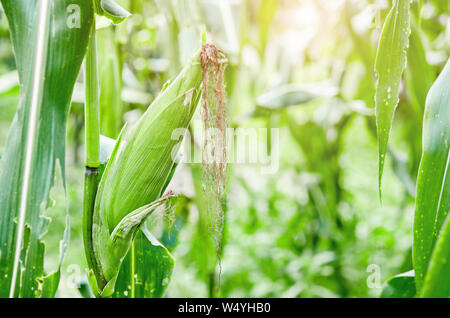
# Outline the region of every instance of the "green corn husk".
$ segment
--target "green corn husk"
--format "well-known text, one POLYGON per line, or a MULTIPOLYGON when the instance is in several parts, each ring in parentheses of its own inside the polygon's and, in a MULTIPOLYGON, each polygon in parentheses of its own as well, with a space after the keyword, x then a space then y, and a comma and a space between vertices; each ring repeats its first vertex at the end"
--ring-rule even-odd
POLYGON ((93 217, 92 235, 94 258, 93 271, 97 282, 91 278, 91 283, 99 296, 108 296, 112 293, 122 260, 126 255, 137 231, 146 218, 156 207, 164 202, 166 198, 159 199, 163 193, 174 162, 171 155, 176 153, 180 144, 178 140, 171 140, 172 132, 178 128, 187 128, 198 104, 201 94, 202 72, 198 53, 178 76, 155 100, 137 123, 129 129, 124 129, 117 141, 113 152, 100 182, 95 202, 93 217))

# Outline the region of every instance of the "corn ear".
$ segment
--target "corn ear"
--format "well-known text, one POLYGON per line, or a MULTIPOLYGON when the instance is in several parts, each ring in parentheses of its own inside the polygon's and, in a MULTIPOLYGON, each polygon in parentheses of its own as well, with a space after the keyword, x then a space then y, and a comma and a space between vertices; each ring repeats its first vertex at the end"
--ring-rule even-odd
POLYGON ((115 280, 118 274, 121 262, 126 255, 136 233, 140 226, 157 205, 161 205, 164 200, 159 200, 167 185, 167 181, 174 163, 172 156, 180 145, 179 140, 171 140, 172 133, 175 129, 187 128, 200 99, 202 75, 198 52, 191 61, 178 76, 155 100, 137 123, 128 130, 121 133, 101 179, 94 207, 92 239, 95 259, 94 273, 97 281, 98 291, 101 296, 107 296, 113 292, 115 280))

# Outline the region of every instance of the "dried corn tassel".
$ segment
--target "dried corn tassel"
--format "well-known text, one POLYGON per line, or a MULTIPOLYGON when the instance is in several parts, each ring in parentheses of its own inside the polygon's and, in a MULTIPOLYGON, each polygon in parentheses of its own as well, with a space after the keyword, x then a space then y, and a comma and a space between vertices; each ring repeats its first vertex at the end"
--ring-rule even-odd
POLYGON ((224 218, 222 205, 227 179, 227 138, 226 133, 227 121, 225 105, 224 80, 224 72, 227 61, 223 52, 212 44, 204 44, 200 56, 202 71, 202 83, 203 87, 202 96, 202 113, 205 129, 202 161, 203 165, 202 183, 207 205, 209 227, 213 237, 218 257, 220 254, 220 249, 224 218))

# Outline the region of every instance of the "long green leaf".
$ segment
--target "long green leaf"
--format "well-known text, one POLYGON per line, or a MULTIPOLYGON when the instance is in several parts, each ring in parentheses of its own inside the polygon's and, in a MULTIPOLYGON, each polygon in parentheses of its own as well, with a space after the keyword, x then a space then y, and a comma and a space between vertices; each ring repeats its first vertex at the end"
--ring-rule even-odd
POLYGON ((377 127, 379 155, 379 189, 381 197, 381 182, 389 135, 395 110, 399 101, 399 93, 401 78, 406 65, 406 61, 410 30, 410 0, 393 0, 394 2, 384 24, 379 43, 375 64, 375 70, 378 75, 378 79, 375 96, 375 104, 377 127))
POLYGON ((414 297, 416 293, 414 277, 414 271, 409 272, 397 275, 389 279, 384 287, 380 296, 382 298, 410 298, 414 297))
MULTIPOLYGON (((20 198, 18 218, 18 223, 16 231, 13 265, 11 278, 10 297, 14 297, 15 293, 15 287, 19 270, 19 261, 25 227, 25 221, 28 197, 31 191, 32 160, 35 155, 35 150, 36 136, 38 128, 38 117, 40 112, 44 89, 43 84, 45 77, 45 66, 47 62, 47 55, 50 13, 50 2, 47 0, 39 3, 37 25, 35 39, 36 46, 33 58, 33 68, 30 81, 31 85, 31 94, 29 102, 28 123, 27 131, 24 139, 25 145, 23 168, 23 174, 20 186, 20 198)), ((44 250, 43 244, 39 244, 37 250, 44 250)), ((42 271, 42 265, 39 264, 37 269, 42 271)), ((29 272, 25 272, 25 278, 27 278, 29 272)))
MULTIPOLYGON (((423 152, 418 176, 416 192, 416 207, 414 221, 414 236, 413 257, 417 290, 421 291, 432 253, 444 222, 450 208, 450 199, 449 194, 450 190, 448 173, 449 159, 450 115, 450 60, 428 93, 424 117, 423 132, 423 152)), ((449 239, 441 238, 444 242, 449 239)), ((445 245, 440 247, 442 252, 445 245)), ((442 260, 440 253, 438 257, 442 260)))
POLYGON ((172 275, 174 264, 174 260, 169 251, 144 228, 138 234, 130 250, 122 264, 116 284, 115 291, 113 295, 114 298, 157 298, 163 296, 172 275))
POLYGON ((11 126, 0 164, 0 297, 15 296, 25 297, 50 296, 55 292, 59 274, 52 274, 45 278, 43 259, 45 247, 41 239, 45 232, 49 220, 41 215, 41 209, 45 207, 55 174, 55 165, 59 160, 64 183, 65 127, 67 112, 74 84, 86 49, 88 31, 92 18, 93 12, 91 0, 69 0, 49 1, 48 9, 39 10, 40 4, 44 5, 46 1, 16 0, 1 0, 9 25, 14 49, 21 88, 20 100, 17 113, 11 126), (12 284, 12 275, 17 275, 16 283, 12 284), (20 268, 18 265, 20 253, 20 268))
MULTIPOLYGON (((446 222, 443 228, 440 237, 436 243, 430 263, 428 272, 425 279, 421 297, 443 297, 447 298, 450 297, 450 224, 450 219, 448 216, 446 222)), ((448 194, 450 186, 449 178, 447 175, 446 180, 447 211, 448 213, 449 205, 448 194)))

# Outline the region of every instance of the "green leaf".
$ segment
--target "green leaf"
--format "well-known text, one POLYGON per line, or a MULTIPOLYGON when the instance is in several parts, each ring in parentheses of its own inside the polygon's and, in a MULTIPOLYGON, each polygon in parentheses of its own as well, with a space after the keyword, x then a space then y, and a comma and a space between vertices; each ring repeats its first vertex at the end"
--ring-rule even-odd
POLYGON ((443 13, 448 12, 449 8, 448 6, 448 2, 440 0, 431 0, 430 2, 433 4, 436 9, 438 14, 439 14, 443 13))
POLYGON ((415 197, 415 182, 411 177, 409 173, 407 160, 401 158, 394 152, 390 149, 388 149, 388 152, 392 159, 392 168, 395 174, 399 180, 405 188, 410 196, 415 197))
POLYGON ((134 242, 121 267, 113 296, 115 298, 157 298, 163 296, 170 280, 173 270, 175 261, 169 251, 144 228, 137 234, 134 242))
POLYGON ((18 259, 15 254, 17 241, 21 247, 21 283, 16 285, 14 296, 29 297, 41 296, 39 280, 43 280, 47 285, 44 295, 50 295, 54 292, 58 274, 45 277, 43 266, 44 245, 41 240, 46 230, 48 219, 40 215, 46 206, 55 175, 56 162, 60 163, 64 184, 65 126, 68 108, 74 84, 86 50, 89 29, 92 23, 93 11, 91 2, 86 0, 69 0, 51 1, 49 9, 39 15, 39 5, 46 2, 34 0, 0 0, 9 23, 21 88, 18 110, 10 129, 0 164, 0 297, 7 297, 11 286, 14 264, 18 259), (22 214, 19 215, 21 198, 23 199, 22 214), (25 228, 26 240, 21 234, 21 228, 25 228), (30 165, 25 166, 26 157, 30 159, 30 165), (13 221, 18 219, 18 225, 13 221))
POLYGON ((78 284, 78 290, 82 298, 94 298, 94 296, 91 290, 89 283, 86 281, 80 281, 78 284))
POLYGON ((131 15, 129 12, 119 5, 113 0, 95 0, 94 5, 95 3, 95 9, 97 14, 100 15, 104 16, 111 20, 113 23, 117 24, 123 22, 127 17, 131 15))
POLYGON ((408 173, 415 177, 419 167, 422 148, 422 129, 423 119, 426 97, 430 88, 435 80, 437 75, 435 67, 427 63, 426 52, 424 45, 422 33, 416 22, 411 24, 410 46, 408 50, 407 66, 404 77, 405 88, 409 98, 410 103, 405 103, 405 107, 402 111, 402 117, 407 119, 403 125, 402 133, 406 142, 409 146, 410 152, 410 158, 408 161, 408 173))
MULTIPOLYGON (((416 207, 414 221, 414 236, 413 257, 416 276, 416 282, 418 293, 422 290, 423 283, 429 264, 431 256, 443 224, 450 208, 450 191, 448 169, 449 171, 449 147, 450 125, 450 61, 449 61, 428 93, 425 110, 423 129, 423 152, 417 180, 416 197, 416 207)), ((440 249, 437 253, 434 265, 439 267, 438 263, 448 256, 443 255, 448 239, 442 236, 440 249)), ((427 294, 433 292, 428 289, 427 294)), ((437 268, 433 271, 440 272, 437 268)), ((438 278, 433 276, 432 280, 438 278)))
POLYGON ((415 296, 416 292, 414 277, 414 271, 409 272, 397 275, 389 279, 384 287, 380 296, 382 298, 412 298, 415 296))
POLYGON ((134 211, 126 215, 119 223, 116 227, 111 234, 112 243, 116 245, 120 245, 119 242, 124 241, 128 246, 128 241, 130 241, 135 235, 137 231, 149 215, 153 212, 155 208, 166 202, 170 197, 164 197, 155 201, 150 204, 137 209, 134 211))
POLYGON ((43 285, 41 297, 44 298, 51 298, 55 297, 58 288, 61 275, 61 269, 62 265, 68 246, 70 235, 70 220, 68 212, 66 218, 65 230, 64 231, 63 238, 60 243, 60 256, 57 270, 54 272, 43 278, 43 285))
POLYGON ((115 40, 115 31, 111 26, 97 31, 98 56, 99 82, 100 94, 99 99, 100 103, 101 133, 110 138, 117 138, 121 124, 123 109, 121 95, 122 86, 118 52, 115 40))
POLYGON ((410 0, 394 0, 393 5, 385 21, 381 35, 378 47, 375 64, 375 70, 378 75, 378 79, 375 96, 375 107, 377 128, 379 155, 379 190, 381 199, 381 183, 385 158, 390 131, 395 110, 399 101, 399 92, 402 75, 406 65, 407 52, 410 30, 410 11, 409 13, 410 0))
MULTIPOLYGON (((422 297, 443 297, 447 298, 450 297, 450 223, 450 219, 448 216, 447 219, 436 244, 430 263, 428 272, 426 276, 422 292, 422 297)), ((446 180, 447 211, 448 213, 449 205, 448 194, 450 186, 449 181, 450 178, 447 175, 446 180)))
POLYGON ((413 24, 411 29, 410 44, 408 51, 408 60, 407 67, 405 71, 405 81, 414 111, 421 117, 422 117, 427 94, 436 77, 434 68, 427 62, 425 49, 423 45, 420 30, 413 24))
POLYGON ((55 295, 58 287, 61 274, 60 270, 58 270, 49 275, 44 278, 44 281, 41 298, 53 298, 55 295))
POLYGON ((278 8, 278 0, 262 0, 258 10, 259 35, 261 55, 264 53, 269 35, 270 27, 278 8))
POLYGON ((336 95, 337 91, 336 87, 329 85, 308 85, 288 84, 269 91, 258 97, 256 101, 257 106, 274 110, 306 103, 315 99, 323 97, 332 97, 336 95))
POLYGON ((140 228, 148 217, 155 209, 174 197, 172 195, 165 196, 149 204, 135 210, 125 216, 110 234, 106 227, 98 226, 95 222, 93 227, 94 237, 94 251, 99 260, 102 267, 102 276, 106 284, 99 291, 99 295, 103 297, 110 297, 114 291, 115 284, 119 271, 121 265, 131 246, 140 228))

